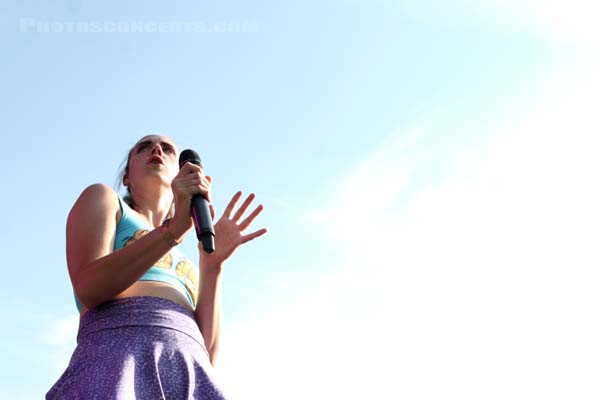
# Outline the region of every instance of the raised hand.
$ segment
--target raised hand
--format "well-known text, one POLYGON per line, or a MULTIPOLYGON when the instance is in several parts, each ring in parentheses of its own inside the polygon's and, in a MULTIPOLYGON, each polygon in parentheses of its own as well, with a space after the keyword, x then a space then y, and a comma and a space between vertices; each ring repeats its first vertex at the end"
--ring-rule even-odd
MULTIPOLYGON (((263 205, 258 205, 246 218, 242 220, 244 214, 256 196, 253 193, 249 195, 238 209, 234 213, 234 209, 242 194, 241 190, 232 197, 223 214, 214 226, 215 232, 215 251, 210 254, 206 253, 202 248, 201 242, 198 246, 202 259, 206 261, 200 264, 207 264, 209 268, 214 267, 219 268, 222 263, 231 256, 236 249, 241 245, 266 233, 267 229, 263 228, 248 234, 243 233, 263 209, 263 205)), ((214 219, 214 210, 211 205, 211 210, 214 219)))

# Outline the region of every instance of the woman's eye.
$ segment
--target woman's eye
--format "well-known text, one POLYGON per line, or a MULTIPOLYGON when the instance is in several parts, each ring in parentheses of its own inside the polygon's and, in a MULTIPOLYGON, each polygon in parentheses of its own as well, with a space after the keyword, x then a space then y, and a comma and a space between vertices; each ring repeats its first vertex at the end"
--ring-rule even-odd
POLYGON ((175 153, 174 148, 167 146, 164 148, 164 152, 173 153, 175 153))
POLYGON ((148 146, 147 144, 142 144, 138 146, 137 153, 139 153, 145 150, 148 146))

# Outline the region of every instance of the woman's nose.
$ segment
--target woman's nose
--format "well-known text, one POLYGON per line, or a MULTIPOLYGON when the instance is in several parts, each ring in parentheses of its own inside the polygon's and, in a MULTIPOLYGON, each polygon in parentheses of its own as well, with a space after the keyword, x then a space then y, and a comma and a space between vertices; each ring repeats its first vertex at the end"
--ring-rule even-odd
POLYGON ((156 143, 158 144, 153 145, 152 150, 152 154, 162 154, 162 149, 160 145, 160 144, 156 143))

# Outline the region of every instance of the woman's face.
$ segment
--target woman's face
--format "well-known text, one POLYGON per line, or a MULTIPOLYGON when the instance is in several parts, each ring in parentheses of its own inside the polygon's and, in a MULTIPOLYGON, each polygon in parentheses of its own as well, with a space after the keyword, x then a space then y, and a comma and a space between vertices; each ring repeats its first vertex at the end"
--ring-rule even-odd
POLYGON ((135 186, 143 182, 152 182, 158 180, 170 183, 177 174, 179 169, 178 164, 178 151, 173 141, 166 136, 150 135, 141 138, 131 151, 128 166, 128 172, 124 178, 123 183, 127 186, 131 185, 135 186))

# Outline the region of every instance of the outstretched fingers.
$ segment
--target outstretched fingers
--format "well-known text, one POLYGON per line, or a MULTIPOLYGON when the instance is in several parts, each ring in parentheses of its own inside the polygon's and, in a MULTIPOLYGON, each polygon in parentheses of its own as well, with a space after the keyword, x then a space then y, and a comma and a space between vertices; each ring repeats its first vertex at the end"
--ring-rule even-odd
POLYGON ((251 193, 245 200, 237 211, 232 219, 236 222, 240 220, 250 204, 254 199, 256 194, 252 193, 251 193))
MULTIPOLYGON (((239 231, 242 232, 247 229, 257 216, 262 212, 264 208, 262 204, 260 204, 253 210, 251 214, 241 221, 238 225, 239 231)), ((245 200, 240 207, 236 212, 231 221, 238 222, 243 216, 249 206, 256 197, 254 193, 251 193, 245 200)), ((247 235, 241 236, 241 243, 245 243, 267 233, 267 229, 263 228, 256 231, 247 235)), ((242 192, 237 192, 240 196, 234 197, 237 201, 240 197, 242 192)), ((233 206, 232 209, 233 212, 233 206)))
POLYGON ((263 210, 263 205, 261 204, 253 210, 253 212, 239 224, 240 230, 240 231, 244 231, 263 210))
POLYGON ((238 191, 232 198, 226 207, 223 215, 229 219, 237 202, 241 196, 242 195, 242 191, 238 191))
POLYGON ((247 235, 244 235, 242 238, 242 243, 245 243, 258 237, 263 235, 263 234, 267 233, 267 229, 265 228, 263 228, 259 230, 247 235))

